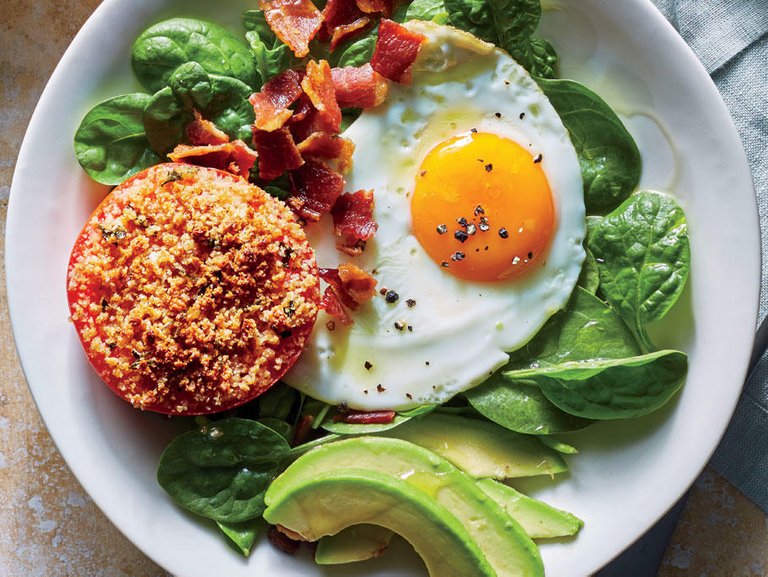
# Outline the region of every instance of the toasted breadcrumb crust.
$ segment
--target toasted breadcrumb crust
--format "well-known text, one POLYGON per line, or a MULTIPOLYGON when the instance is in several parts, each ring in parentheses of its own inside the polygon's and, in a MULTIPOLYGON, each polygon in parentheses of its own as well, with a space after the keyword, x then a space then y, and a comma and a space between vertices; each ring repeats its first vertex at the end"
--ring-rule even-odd
POLYGON ((68 272, 68 288, 71 316, 91 362, 104 381, 118 394, 139 408, 174 414, 205 414, 237 406, 266 390, 292 366, 302 349, 318 314, 319 284, 314 254, 292 212, 284 204, 244 180, 218 170, 179 164, 162 164, 138 174, 116 188, 94 212, 73 249, 68 272))

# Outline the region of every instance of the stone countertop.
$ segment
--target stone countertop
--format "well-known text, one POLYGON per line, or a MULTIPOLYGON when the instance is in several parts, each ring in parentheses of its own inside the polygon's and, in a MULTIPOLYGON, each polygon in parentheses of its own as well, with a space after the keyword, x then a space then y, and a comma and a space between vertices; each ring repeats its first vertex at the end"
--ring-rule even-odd
MULTIPOLYGON (((3 267, 0 288, 0 496, 0 577, 160 577, 168 575, 136 549, 100 512, 73 477, 45 429, 28 390, 16 354, 9 321, 3 267)), ((0 133, 0 255, 4 256, 5 223, 12 173, 26 127, 47 80, 72 38, 101 0, 42 0, 38 2, 0 0, 0 133)), ((760 577, 768 575, 768 520, 763 513, 723 479, 707 469, 695 484, 663 560, 658 577, 760 577)))

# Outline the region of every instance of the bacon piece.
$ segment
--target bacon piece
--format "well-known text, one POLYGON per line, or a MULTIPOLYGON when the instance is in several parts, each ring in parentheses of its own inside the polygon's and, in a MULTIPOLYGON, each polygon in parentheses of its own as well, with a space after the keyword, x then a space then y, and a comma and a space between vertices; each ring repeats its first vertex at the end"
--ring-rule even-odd
POLYGON ((335 162, 334 168, 343 175, 351 169, 352 163, 352 157, 355 146, 353 142, 348 139, 335 134, 330 134, 326 132, 314 132, 307 138, 296 146, 304 158, 320 158, 335 162))
POLYGON ((318 221, 321 215, 329 212, 344 189, 344 180, 342 176, 322 162, 311 158, 306 160, 302 166, 290 173, 290 177, 292 188, 292 194, 287 200, 288 205, 303 218, 309 221, 318 221))
POLYGON ((203 118, 199 112, 195 110, 194 113, 195 119, 187 125, 185 129, 186 135, 190 145, 195 146, 215 145, 227 143, 231 140, 228 135, 216 127, 214 123, 203 118))
POLYGON ((353 264, 346 263, 341 265, 338 269, 320 268, 318 273, 321 279, 328 283, 337 295, 341 303, 352 310, 356 310, 362 304, 375 296, 377 282, 372 276, 353 264))
POLYGON ((253 134, 253 140, 259 159, 259 177, 264 180, 272 180, 280 176, 287 171, 296 169, 302 166, 304 162, 296 146, 290 131, 286 127, 271 132, 254 129, 253 134))
POLYGON ((349 67, 335 68, 331 70, 337 101, 340 107, 369 108, 377 106, 385 100, 388 90, 388 84, 386 79, 373 69, 370 62, 358 67, 351 66, 349 67))
POLYGON ((299 71, 289 69, 277 75, 265 84, 259 92, 252 94, 248 101, 254 106, 255 120, 254 125, 258 130, 273 131, 281 128, 293 113, 289 108, 302 94, 301 82, 303 76, 299 71))
POLYGON ((359 190, 353 193, 346 193, 339 197, 332 210, 335 234, 340 237, 340 242, 337 246, 339 250, 353 256, 360 254, 365 248, 366 242, 373 237, 378 227, 373 217, 374 198, 372 190, 359 190))
POLYGON ((355 0, 358 7, 363 13, 370 14, 381 14, 386 17, 391 16, 393 9, 393 4, 392 0, 355 0))
POLYGON ((309 53, 309 44, 321 27, 323 22, 323 15, 310 0, 259 0, 258 6, 264 13, 266 21, 276 36, 292 50, 297 58, 302 58, 309 53))
POLYGON ((309 98, 323 124, 329 128, 327 132, 337 133, 340 129, 342 116, 340 108, 336 100, 335 90, 330 67, 327 61, 321 60, 317 62, 313 61, 308 62, 306 69, 306 74, 301 83, 301 87, 309 98))
POLYGON ((250 171, 257 159, 257 152, 251 149, 241 140, 219 144, 192 146, 180 144, 168 155, 173 162, 177 162, 194 165, 220 169, 245 178, 249 177, 250 171))
MULTIPOLYGON (((329 285, 325 290, 321 299, 320 306, 328 314, 334 318, 341 326, 349 326, 353 322, 346 309, 343 305, 336 291, 329 285)), ((328 329, 333 330, 329 324, 328 329)))
POLYGON ((401 83, 410 83, 411 69, 418 55, 421 45, 426 39, 423 35, 412 32, 403 26, 388 19, 381 19, 378 36, 371 62, 372 68, 386 78, 401 83))
POLYGON ((324 26, 323 30, 327 38, 333 34, 334 29, 340 26, 347 25, 365 16, 358 7, 355 0, 328 0, 322 12, 324 19, 324 26))
POLYGON ((339 43, 351 36, 353 36, 367 27, 371 23, 371 19, 366 16, 362 16, 347 24, 342 24, 335 27, 333 29, 330 40, 330 50, 333 51, 339 43))
POLYGON ((351 424, 388 424, 394 421, 396 415, 395 411, 387 410, 385 411, 373 411, 369 412, 355 411, 350 411, 337 414, 333 417, 333 421, 351 424))

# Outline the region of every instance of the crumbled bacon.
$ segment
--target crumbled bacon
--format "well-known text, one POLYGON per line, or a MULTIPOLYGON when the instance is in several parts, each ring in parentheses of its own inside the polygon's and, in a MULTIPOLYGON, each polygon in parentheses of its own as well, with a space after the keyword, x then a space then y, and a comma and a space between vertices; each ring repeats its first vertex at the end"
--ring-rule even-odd
POLYGON ((301 83, 303 75, 299 71, 289 69, 275 76, 263 86, 260 92, 252 94, 249 100, 254 107, 255 119, 254 128, 266 131, 273 131, 281 128, 293 113, 289 108, 303 93, 301 83))
POLYGON ((358 7, 355 0, 328 0, 322 12, 324 19, 323 37, 326 39, 331 38, 331 50, 335 49, 335 44, 333 40, 333 36, 337 28, 349 26, 360 19, 365 18, 370 21, 358 7))
POLYGON ((304 164, 303 160, 288 129, 282 128, 271 132, 254 129, 253 134, 253 140, 259 159, 259 177, 264 180, 272 180, 279 177, 287 171, 299 168, 304 164))
POLYGON ((410 83, 411 69, 418 55, 421 45, 426 39, 423 35, 412 32, 400 24, 387 19, 381 19, 378 37, 371 62, 372 68, 386 78, 401 83, 410 83))
POLYGON ((353 322, 346 309, 342 303, 336 291, 329 285, 325 290, 321 299, 320 306, 325 312, 331 316, 342 326, 349 326, 353 322))
POLYGON ((296 146, 304 158, 321 158, 335 163, 335 169, 342 174, 346 173, 351 169, 352 163, 352 157, 354 150, 354 143, 350 140, 335 134, 330 134, 326 132, 315 132, 296 146))
POLYGON ((264 13, 266 21, 276 36, 292 50, 297 58, 302 58, 309 53, 309 44, 321 27, 323 22, 323 15, 310 0, 259 0, 258 6, 264 13))
POLYGON ((335 90, 330 67, 327 61, 321 60, 317 62, 311 61, 307 64, 305 76, 300 84, 316 110, 323 125, 327 127, 327 132, 337 133, 340 129, 342 115, 339 105, 336 100, 335 90))
POLYGON ((309 158, 298 169, 291 171, 290 176, 292 188, 292 194, 286 201, 290 207, 302 217, 309 221, 318 221, 321 215, 329 212, 343 191, 344 183, 344 178, 321 161, 309 158))
POLYGON ((373 237, 378 227, 373 217, 374 198, 372 190, 360 190, 353 193, 345 193, 338 199, 331 212, 333 217, 335 234, 341 238, 338 249, 352 256, 360 254, 364 250, 366 242, 373 237))
POLYGON ((377 106, 383 102, 388 92, 388 84, 385 78, 373 69, 370 62, 358 67, 350 66, 351 67, 333 68, 331 72, 337 101, 340 107, 368 108, 377 106))
POLYGON ((257 159, 257 152, 251 149, 241 140, 216 144, 193 146, 180 144, 168 155, 171 160, 175 162, 220 169, 245 178, 249 177, 250 171, 257 159))
POLYGON ((215 145, 227 143, 231 140, 228 135, 216 127, 214 123, 203 118, 199 112, 195 110, 194 113, 195 119, 186 126, 185 131, 189 144, 195 146, 215 145))
POLYGON ((386 17, 391 16, 393 9, 393 4, 392 0, 355 0, 358 7, 363 13, 370 14, 381 14, 386 17))
POLYGON ((386 410, 388 411, 373 411, 369 412, 355 411, 340 412, 333 417, 334 422, 341 422, 351 424, 388 424, 393 422, 396 415, 395 411, 386 410))
POLYGON ((310 99, 306 94, 302 94, 295 106, 293 115, 286 124, 297 143, 305 140, 315 132, 326 132, 335 133, 339 131, 339 126, 332 125, 328 120, 326 115, 321 115, 312 103, 310 99))
POLYGON ((371 23, 371 19, 366 16, 362 16, 347 24, 341 24, 334 27, 330 39, 330 50, 333 51, 337 47, 339 43, 351 36, 353 36, 367 27, 371 23))
POLYGON ((377 282, 372 276, 353 264, 347 263, 340 265, 338 269, 320 268, 319 273, 320 278, 329 284, 336 294, 343 305, 352 310, 357 310, 358 306, 368 301, 375 296, 377 282))

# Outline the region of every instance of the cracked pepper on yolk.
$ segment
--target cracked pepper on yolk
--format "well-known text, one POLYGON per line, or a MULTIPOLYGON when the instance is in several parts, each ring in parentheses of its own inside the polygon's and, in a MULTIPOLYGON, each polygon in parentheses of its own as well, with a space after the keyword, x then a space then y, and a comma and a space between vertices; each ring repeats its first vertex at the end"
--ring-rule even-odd
POLYGON ((411 211, 414 234, 434 262, 458 278, 474 281, 494 281, 519 277, 543 258, 554 233, 556 217, 551 190, 541 167, 541 160, 517 143, 493 134, 472 132, 443 141, 429 152, 416 174, 416 183, 411 202, 411 211))

